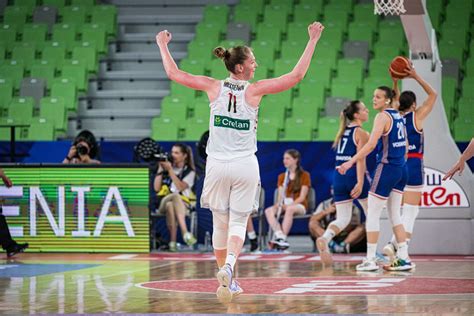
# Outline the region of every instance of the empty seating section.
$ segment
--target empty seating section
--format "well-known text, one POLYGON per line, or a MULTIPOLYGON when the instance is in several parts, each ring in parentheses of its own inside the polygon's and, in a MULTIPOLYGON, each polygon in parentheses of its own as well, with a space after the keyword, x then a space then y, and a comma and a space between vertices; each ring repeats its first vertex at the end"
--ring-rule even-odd
POLYGON ((451 0, 452 1, 432 0, 427 4, 434 27, 437 31, 438 43, 443 66, 442 97, 452 133, 456 141, 468 141, 474 136, 472 127, 474 122, 474 74, 473 70, 474 60, 474 52, 473 27, 471 21, 473 10, 473 5, 472 1, 467 1, 459 2, 451 0))
MULTIPOLYGON (((87 92, 89 76, 94 76, 98 71, 98 59, 107 53, 107 42, 116 34, 117 8, 112 5, 103 5, 93 0, 14 0, 1 12, 0 37, 0 125, 27 124, 28 128, 17 129, 17 140, 52 140, 66 135, 68 115, 77 111, 78 95, 87 92)), ((10 136, 9 129, 0 128, 0 140, 8 140, 10 136)))

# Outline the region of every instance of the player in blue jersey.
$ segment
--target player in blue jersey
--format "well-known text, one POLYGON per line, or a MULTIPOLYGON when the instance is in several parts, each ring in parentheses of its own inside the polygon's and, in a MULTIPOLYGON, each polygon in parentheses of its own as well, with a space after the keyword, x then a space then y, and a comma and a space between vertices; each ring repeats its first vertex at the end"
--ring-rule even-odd
MULTIPOLYGON (((399 98, 399 112, 404 116, 409 146, 406 165, 408 173, 408 177, 407 184, 404 189, 403 200, 402 221, 407 235, 405 240, 410 241, 413 231, 415 220, 418 215, 424 181, 424 168, 423 163, 424 145, 423 122, 431 112, 437 99, 437 92, 423 79, 417 74, 414 68, 408 70, 409 74, 407 78, 413 78, 423 89, 427 95, 426 100, 419 106, 417 106, 416 95, 411 91, 404 91, 399 98)), ((393 236, 391 242, 383 248, 383 252, 393 260, 396 254, 397 248, 396 238, 393 236)), ((398 79, 392 78, 394 85, 394 90, 398 93, 398 79)))
MULTIPOLYGON (((364 211, 367 212, 367 201, 369 185, 366 175, 366 162, 364 158, 357 161, 357 166, 350 168, 344 176, 335 171, 333 183, 334 193, 334 200, 336 207, 336 220, 330 223, 323 235, 317 239, 316 244, 319 251, 322 262, 327 265, 331 264, 332 260, 328 245, 332 239, 347 227, 351 221, 352 215, 353 199, 358 199, 364 211)), ((360 100, 355 100, 350 102, 342 112, 340 116, 340 126, 332 147, 336 150, 336 167, 349 160, 367 143, 370 134, 362 129, 362 124, 368 120, 368 110, 364 104, 360 100)))
POLYGON ((376 251, 379 234, 380 218, 382 210, 386 207, 399 247, 395 260, 390 265, 383 267, 388 270, 410 270, 412 266, 408 254, 408 246, 405 240, 406 234, 400 216, 400 209, 403 191, 406 183, 407 177, 405 165, 408 144, 407 143, 405 124, 403 118, 393 106, 395 94, 393 90, 385 86, 381 86, 374 91, 373 100, 373 108, 379 111, 375 118, 373 129, 367 144, 355 155, 348 161, 340 165, 337 170, 344 175, 359 159, 363 159, 377 147, 377 166, 372 177, 372 183, 369 193, 366 225, 367 237, 367 258, 355 268, 359 271, 374 271, 379 269, 376 260, 376 251))

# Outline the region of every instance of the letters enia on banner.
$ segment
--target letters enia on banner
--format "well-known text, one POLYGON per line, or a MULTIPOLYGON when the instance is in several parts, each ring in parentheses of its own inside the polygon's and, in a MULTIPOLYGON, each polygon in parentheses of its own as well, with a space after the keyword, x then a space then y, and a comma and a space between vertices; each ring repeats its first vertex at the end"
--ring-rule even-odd
MULTIPOLYGON (((57 210, 57 221, 40 188, 35 186, 28 187, 30 188, 25 188, 29 190, 29 224, 30 228, 29 236, 37 236, 37 212, 39 206, 46 216, 49 223, 56 236, 65 236, 65 186, 57 186, 58 197, 57 210)), ((114 199, 120 214, 121 215, 113 217, 115 221, 123 224, 129 237, 134 237, 135 234, 128 215, 128 211, 123 201, 119 188, 114 186, 109 187, 101 208, 99 217, 92 235, 95 237, 101 236, 104 225, 107 220, 109 210, 114 199)), ((91 187, 71 186, 71 191, 77 193, 78 203, 77 212, 78 210, 77 230, 71 232, 74 237, 86 237, 91 236, 91 232, 86 230, 84 225, 85 217, 85 193, 90 191, 91 187)), ((24 186, 14 186, 10 188, 0 187, 0 197, 14 197, 19 198, 23 197, 24 192, 24 186)), ((5 216, 20 216, 20 209, 18 205, 3 205, 3 212, 5 216)), ((23 227, 19 226, 16 230, 12 232, 12 236, 24 236, 23 227)))

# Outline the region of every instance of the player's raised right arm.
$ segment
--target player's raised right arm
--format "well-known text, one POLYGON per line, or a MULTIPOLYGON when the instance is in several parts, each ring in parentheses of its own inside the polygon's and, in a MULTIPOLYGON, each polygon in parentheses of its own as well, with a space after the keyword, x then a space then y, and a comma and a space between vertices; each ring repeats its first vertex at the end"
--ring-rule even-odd
POLYGON ((168 43, 172 40, 172 35, 166 30, 159 32, 156 36, 156 42, 159 47, 162 58, 163 64, 168 78, 176 82, 192 89, 206 91, 209 95, 209 91, 219 89, 219 81, 215 79, 205 76, 201 76, 193 75, 184 71, 180 70, 174 60, 168 48, 168 43))
MULTIPOLYGON (((413 68, 409 73, 409 77, 417 81, 422 87, 427 94, 427 98, 420 107, 417 108, 416 111, 417 116, 416 117, 417 121, 422 121, 430 114, 435 104, 438 95, 437 92, 428 82, 418 75, 416 71, 413 68)), ((417 125, 421 127, 420 124, 417 125)), ((416 123, 422 123, 418 122, 416 123)))

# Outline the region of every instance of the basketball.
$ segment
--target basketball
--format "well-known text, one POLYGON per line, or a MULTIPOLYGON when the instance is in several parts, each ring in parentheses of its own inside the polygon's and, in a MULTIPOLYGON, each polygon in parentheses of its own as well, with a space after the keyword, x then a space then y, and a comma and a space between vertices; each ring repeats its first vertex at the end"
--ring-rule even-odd
POLYGON ((392 61, 389 68, 389 71, 392 77, 399 79, 402 79, 408 76, 408 74, 406 71, 407 68, 411 68, 413 66, 412 65, 411 61, 407 58, 403 56, 396 56, 392 61))

